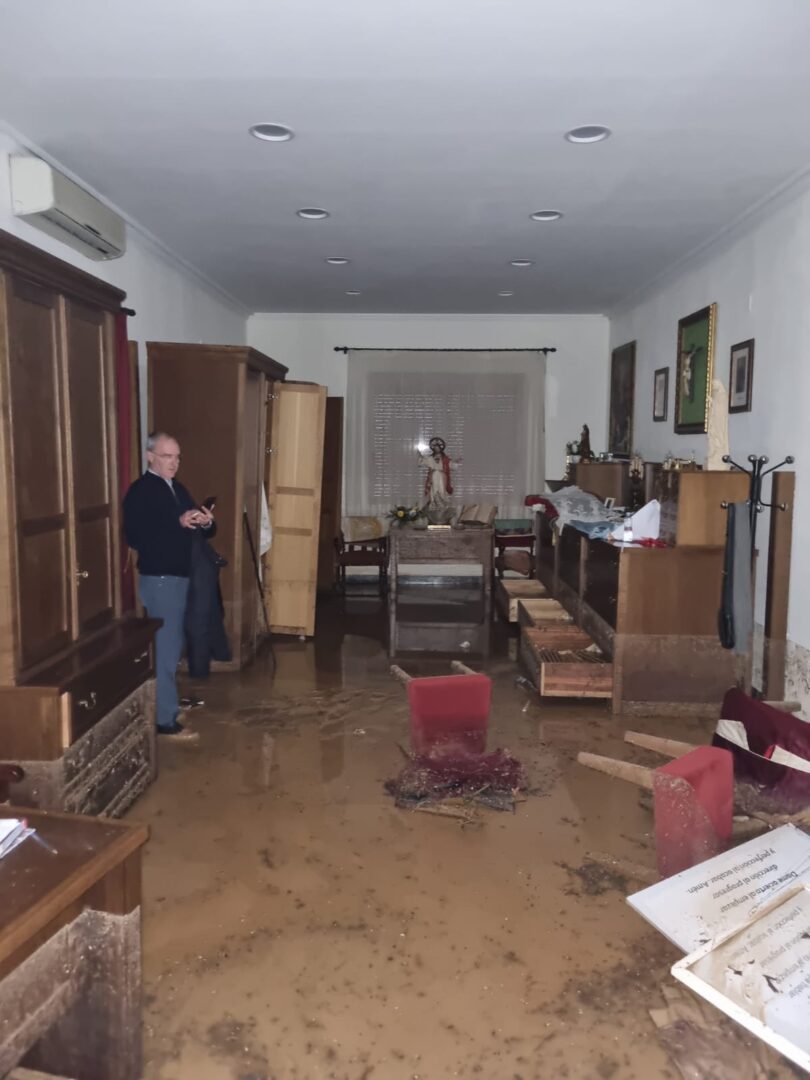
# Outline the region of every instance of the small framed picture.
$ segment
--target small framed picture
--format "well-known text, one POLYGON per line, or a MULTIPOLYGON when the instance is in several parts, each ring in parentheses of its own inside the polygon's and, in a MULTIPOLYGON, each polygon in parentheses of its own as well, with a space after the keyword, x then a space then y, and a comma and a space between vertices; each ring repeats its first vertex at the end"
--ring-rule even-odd
POLYGON ((666 421, 668 412, 668 390, 669 368, 665 367, 656 370, 654 374, 653 417, 653 421, 657 422, 666 421))
POLYGON ((604 505, 606 509, 613 509, 615 504, 615 497, 606 497, 604 501, 604 505))
POLYGON ((729 413, 734 413, 751 411, 752 401, 753 366, 754 356, 754 339, 750 339, 732 346, 730 351, 729 402, 729 413))

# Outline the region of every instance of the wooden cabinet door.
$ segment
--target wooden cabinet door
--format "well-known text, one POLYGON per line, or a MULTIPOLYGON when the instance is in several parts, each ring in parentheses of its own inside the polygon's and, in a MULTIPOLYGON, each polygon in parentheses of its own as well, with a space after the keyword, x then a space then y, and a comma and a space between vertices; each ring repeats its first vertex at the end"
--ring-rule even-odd
POLYGON ((76 631, 79 636, 111 620, 114 613, 114 542, 112 494, 115 488, 109 416, 111 398, 109 351, 111 347, 106 317, 103 312, 69 300, 66 306, 66 339, 75 538, 76 631))
POLYGON ((264 412, 265 376, 248 366, 245 371, 244 399, 239 427, 242 445, 243 505, 239 507, 242 542, 241 561, 241 619, 240 654, 243 664, 255 654, 261 601, 257 577, 259 554, 261 511, 261 489, 264 471, 264 412))
POLYGON ((8 412, 12 436, 17 590, 14 630, 17 671, 25 669, 70 644, 72 622, 70 530, 62 374, 63 345, 60 326, 61 301, 57 293, 11 275, 7 280, 8 362, 8 412))
POLYGON ((273 536, 266 586, 269 622, 272 631, 311 636, 314 632, 326 390, 323 386, 285 382, 277 385, 272 419, 273 425, 269 503, 273 536))

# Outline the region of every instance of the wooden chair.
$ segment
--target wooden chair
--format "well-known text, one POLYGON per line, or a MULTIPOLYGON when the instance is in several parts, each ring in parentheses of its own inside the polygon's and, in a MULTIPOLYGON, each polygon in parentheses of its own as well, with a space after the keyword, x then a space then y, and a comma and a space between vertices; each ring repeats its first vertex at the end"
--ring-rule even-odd
POLYGON ((495 568, 499 579, 503 578, 505 570, 509 569, 524 574, 528 577, 533 577, 535 570, 535 534, 531 532, 503 532, 496 530, 494 540, 496 552, 495 557, 495 568), (514 551, 510 553, 508 549, 522 549, 519 553, 514 551), (510 559, 510 554, 515 557, 510 559))
POLYGON ((380 593, 384 594, 387 590, 388 544, 388 540, 385 536, 373 539, 347 541, 342 533, 335 540, 336 574, 337 588, 341 591, 346 592, 346 567, 377 567, 379 574, 378 580, 380 593))

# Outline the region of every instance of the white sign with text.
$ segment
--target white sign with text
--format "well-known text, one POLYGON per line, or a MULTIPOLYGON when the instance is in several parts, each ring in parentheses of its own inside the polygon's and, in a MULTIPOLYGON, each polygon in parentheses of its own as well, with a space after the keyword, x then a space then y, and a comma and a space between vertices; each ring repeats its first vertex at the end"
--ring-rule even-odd
POLYGON ((778 894, 795 885, 810 882, 810 837, 795 826, 785 825, 692 867, 628 897, 631 906, 685 953, 693 952, 747 923, 778 894))

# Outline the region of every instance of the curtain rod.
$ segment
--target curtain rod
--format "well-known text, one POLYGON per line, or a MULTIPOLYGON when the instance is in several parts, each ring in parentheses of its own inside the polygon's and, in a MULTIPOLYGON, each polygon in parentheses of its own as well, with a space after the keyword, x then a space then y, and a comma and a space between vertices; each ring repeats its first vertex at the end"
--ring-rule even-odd
POLYGON ((407 352, 535 352, 541 352, 545 355, 557 352, 556 347, 514 348, 417 348, 393 348, 389 347, 376 349, 369 347, 334 346, 334 351, 346 354, 350 351, 407 352))

